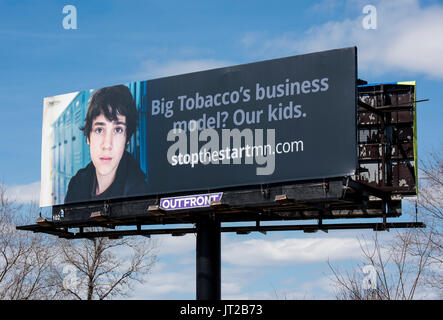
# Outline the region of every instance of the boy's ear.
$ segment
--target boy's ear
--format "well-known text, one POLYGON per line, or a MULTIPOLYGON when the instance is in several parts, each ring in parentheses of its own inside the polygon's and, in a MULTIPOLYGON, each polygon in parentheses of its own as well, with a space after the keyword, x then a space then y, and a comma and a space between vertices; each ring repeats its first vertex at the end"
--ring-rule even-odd
POLYGON ((87 137, 86 140, 88 145, 90 145, 89 137, 87 137))

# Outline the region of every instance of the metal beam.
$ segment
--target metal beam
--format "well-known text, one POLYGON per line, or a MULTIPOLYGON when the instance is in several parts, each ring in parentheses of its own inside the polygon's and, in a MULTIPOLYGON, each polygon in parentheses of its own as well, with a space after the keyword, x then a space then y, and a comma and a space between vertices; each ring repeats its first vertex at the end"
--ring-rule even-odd
MULTIPOLYGON (((421 222, 408 222, 364 223, 324 224, 322 220, 322 223, 316 224, 292 225, 279 225, 265 226, 261 225, 249 226, 220 227, 220 232, 234 232, 240 234, 246 234, 252 232, 293 231, 315 232, 319 230, 325 231, 330 230, 370 229, 377 231, 381 231, 398 228, 423 228, 427 226, 421 222)), ((103 231, 80 232, 78 233, 69 232, 63 229, 58 229, 34 225, 34 228, 27 226, 26 230, 30 231, 46 233, 56 235, 63 238, 74 239, 86 238, 105 237, 112 238, 124 236, 134 236, 138 235, 147 236, 164 234, 179 235, 190 233, 198 233, 198 228, 175 228, 143 229, 139 228, 131 230, 103 231)), ((17 227, 20 231, 25 229, 17 227)))

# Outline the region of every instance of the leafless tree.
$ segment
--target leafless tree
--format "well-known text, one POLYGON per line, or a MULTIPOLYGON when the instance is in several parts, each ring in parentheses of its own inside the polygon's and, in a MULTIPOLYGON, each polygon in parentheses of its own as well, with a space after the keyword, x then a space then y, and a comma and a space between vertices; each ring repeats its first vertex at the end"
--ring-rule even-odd
POLYGON ((426 223, 427 229, 411 229, 396 233, 392 240, 381 242, 375 234, 373 241, 360 242, 363 260, 363 264, 352 272, 339 270, 328 262, 333 274, 333 280, 335 284, 337 299, 376 299, 387 300, 396 299, 407 300, 416 298, 418 288, 431 290, 433 294, 432 298, 443 298, 443 239, 442 235, 443 221, 443 152, 435 152, 427 160, 421 162, 420 168, 419 191, 417 199, 417 217, 426 223), (377 290, 365 290, 363 285, 365 276, 361 269, 365 265, 373 266, 377 272, 377 290))
POLYGON ((28 223, 31 217, 36 213, 36 206, 32 204, 26 205, 21 205, 7 197, 5 185, 0 184, 0 299, 50 299, 58 297, 58 292, 55 287, 51 285, 53 262, 56 255, 56 251, 52 250, 54 242, 53 239, 40 235, 16 230, 16 225, 28 223))
POLYGON ((427 271, 425 275, 426 282, 428 286, 440 292, 441 298, 443 298, 443 151, 432 152, 428 158, 420 162, 420 184, 418 200, 418 206, 422 214, 421 218, 428 224, 433 235, 431 239, 432 244, 435 249, 431 257, 431 267, 427 271))
POLYGON ((5 186, 0 183, 0 299, 39 299, 43 300, 56 299, 109 299, 113 297, 123 297, 127 295, 133 284, 144 281, 156 260, 156 242, 143 237, 112 240, 105 238, 100 238, 89 240, 66 240, 43 234, 16 230, 16 226, 34 223, 38 211, 36 206, 31 204, 24 205, 8 198, 5 186))
POLYGON ((361 264, 352 272, 346 271, 340 271, 330 263, 328 262, 330 268, 333 274, 333 281, 335 282, 336 296, 339 299, 350 300, 411 300, 416 297, 417 289, 424 286, 424 274, 426 269, 430 267, 431 257, 435 249, 432 244, 431 238, 423 238, 419 230, 415 229, 409 229, 403 232, 399 232, 390 240, 380 241, 377 234, 370 240, 366 239, 360 240, 360 247, 362 252, 363 260, 361 264), (370 274, 370 267, 365 273, 364 266, 371 266, 374 274, 370 274), (372 285, 368 287, 367 282, 373 276, 372 285))
POLYGON ((420 179, 418 203, 423 212, 430 218, 434 218, 438 221, 443 221, 443 151, 438 152, 432 152, 428 159, 421 161, 420 166, 420 179))
POLYGON ((156 251, 157 245, 155 241, 144 237, 133 237, 118 239, 98 238, 79 240, 64 240, 59 242, 61 255, 59 264, 64 267, 57 270, 57 285, 64 294, 66 298, 84 300, 119 298, 129 295, 130 290, 135 283, 143 283, 156 261, 156 251))

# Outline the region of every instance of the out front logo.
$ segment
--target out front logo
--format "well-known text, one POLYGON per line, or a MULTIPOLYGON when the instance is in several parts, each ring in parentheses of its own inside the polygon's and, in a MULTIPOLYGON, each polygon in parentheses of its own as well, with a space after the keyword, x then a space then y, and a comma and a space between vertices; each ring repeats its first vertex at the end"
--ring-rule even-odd
POLYGON ((220 193, 215 193, 195 195, 186 196, 180 197, 162 198, 160 201, 160 208, 164 210, 174 210, 196 208, 209 207, 212 201, 221 200, 223 193, 219 192, 220 193))

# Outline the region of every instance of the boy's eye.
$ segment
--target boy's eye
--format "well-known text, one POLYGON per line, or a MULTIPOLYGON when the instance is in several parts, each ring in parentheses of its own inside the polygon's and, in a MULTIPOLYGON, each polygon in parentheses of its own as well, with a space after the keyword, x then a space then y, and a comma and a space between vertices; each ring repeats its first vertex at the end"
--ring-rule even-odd
POLYGON ((103 128, 97 128, 93 131, 95 131, 95 133, 100 134, 103 132, 103 128))
POLYGON ((124 133, 124 129, 121 127, 116 127, 115 130, 115 132, 121 134, 119 133, 124 133))

